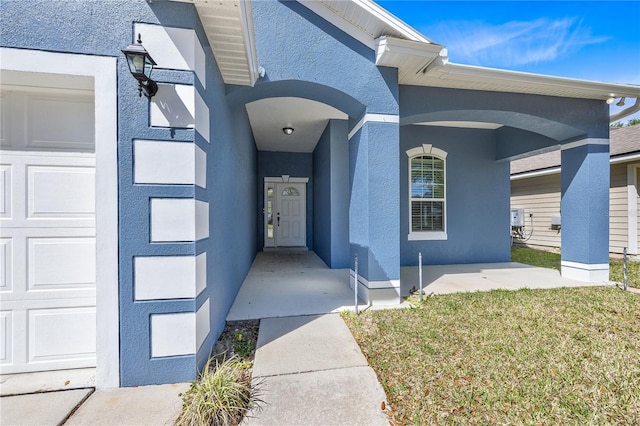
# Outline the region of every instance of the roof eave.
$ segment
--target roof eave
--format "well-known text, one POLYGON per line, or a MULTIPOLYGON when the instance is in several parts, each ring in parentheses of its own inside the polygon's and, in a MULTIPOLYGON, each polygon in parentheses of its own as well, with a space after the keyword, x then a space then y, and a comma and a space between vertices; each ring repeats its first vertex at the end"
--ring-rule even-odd
POLYGON ((367 15, 367 19, 361 22, 354 18, 349 17, 335 9, 331 7, 331 0, 299 0, 297 1, 319 16, 371 49, 376 49, 376 39, 381 36, 388 35, 398 38, 432 44, 432 41, 372 1, 368 0, 351 0, 347 2, 363 12, 352 16, 367 15), (380 34, 376 29, 377 27, 386 28, 380 34))
POLYGON ((251 0, 240 0, 211 2, 207 0, 171 0, 182 2, 191 3, 195 6, 205 31, 208 40, 225 83, 234 85, 253 86, 257 80, 259 76, 251 0), (219 31, 223 26, 227 32, 230 29, 236 33, 240 42, 231 43, 227 42, 222 43, 219 31), (242 59, 238 64, 238 58, 242 59))
POLYGON ((583 91, 585 98, 605 100, 611 97, 624 97, 635 98, 640 97, 640 86, 609 83, 529 73, 459 64, 449 62, 444 66, 434 70, 435 73, 445 74, 449 77, 467 77, 480 81, 497 81, 506 82, 515 86, 531 88, 546 86, 583 91))
POLYGON ((399 39, 387 36, 383 36, 375 40, 376 64, 378 66, 396 67, 399 68, 404 67, 417 68, 418 72, 426 67, 438 58, 446 58, 447 54, 447 49, 440 45, 416 41, 399 39))

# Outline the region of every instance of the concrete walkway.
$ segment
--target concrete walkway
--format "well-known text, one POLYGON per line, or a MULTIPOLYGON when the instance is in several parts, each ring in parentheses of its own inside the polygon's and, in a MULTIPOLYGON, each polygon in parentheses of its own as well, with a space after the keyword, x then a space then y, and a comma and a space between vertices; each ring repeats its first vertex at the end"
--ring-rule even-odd
POLYGON ((187 390, 190 384, 176 384, 156 386, 146 386, 131 388, 109 389, 94 391, 95 381, 95 369, 81 369, 77 370, 64 370, 40 373, 2 375, 0 406, 0 425, 56 426, 61 425, 172 425, 180 413, 182 401, 178 394, 187 390))
POLYGON ((381 407, 386 398, 374 372, 368 364, 346 325, 338 314, 320 315, 265 319, 261 321, 258 344, 252 378, 262 390, 263 409, 252 411, 242 424, 247 426, 270 425, 389 425, 388 419, 381 407))

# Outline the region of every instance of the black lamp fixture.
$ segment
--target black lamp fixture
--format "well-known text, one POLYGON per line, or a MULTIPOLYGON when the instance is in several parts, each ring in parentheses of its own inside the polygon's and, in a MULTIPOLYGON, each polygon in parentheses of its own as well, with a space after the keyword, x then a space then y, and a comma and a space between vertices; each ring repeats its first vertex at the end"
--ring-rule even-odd
POLYGON ((291 135, 294 131, 295 130, 291 127, 285 127, 282 129, 285 135, 291 135))
POLYGON ((139 96, 142 96, 142 92, 149 99, 157 93, 158 87, 155 81, 153 81, 150 77, 153 67, 156 63, 142 45, 141 36, 139 33, 136 44, 133 44, 122 50, 126 57, 130 72, 139 82, 139 96))

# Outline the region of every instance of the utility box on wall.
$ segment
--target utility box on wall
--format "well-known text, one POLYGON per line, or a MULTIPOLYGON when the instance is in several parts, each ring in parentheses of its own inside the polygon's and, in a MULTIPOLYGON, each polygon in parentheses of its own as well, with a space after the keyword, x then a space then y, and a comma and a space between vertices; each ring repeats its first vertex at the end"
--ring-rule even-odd
POLYGON ((524 209, 511 209, 511 227, 524 227, 524 220, 525 222, 524 213, 524 209))

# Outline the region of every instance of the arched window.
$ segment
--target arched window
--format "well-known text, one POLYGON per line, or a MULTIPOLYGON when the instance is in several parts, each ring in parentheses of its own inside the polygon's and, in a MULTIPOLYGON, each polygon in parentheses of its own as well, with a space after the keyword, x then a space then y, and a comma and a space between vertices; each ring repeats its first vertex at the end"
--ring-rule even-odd
POLYGON ((430 145, 425 145, 406 151, 409 158, 409 240, 415 240, 446 239, 446 157, 447 153, 430 145))
POLYGON ((294 187, 286 187, 282 192, 282 196, 299 196, 300 194, 298 190, 294 187))

